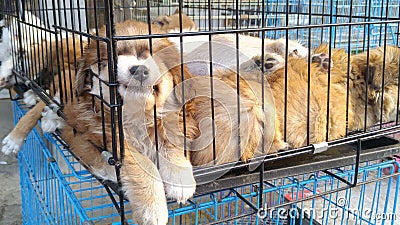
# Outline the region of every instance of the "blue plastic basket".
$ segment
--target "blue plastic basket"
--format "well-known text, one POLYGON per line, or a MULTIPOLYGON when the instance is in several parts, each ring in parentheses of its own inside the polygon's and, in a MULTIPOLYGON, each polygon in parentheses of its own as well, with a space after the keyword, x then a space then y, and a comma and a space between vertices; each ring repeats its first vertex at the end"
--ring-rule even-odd
MULTIPOLYGON (((398 45, 399 33, 399 22, 389 22, 392 20, 399 20, 400 6, 398 0, 339 0, 335 1, 327 0, 289 0, 289 6, 285 0, 266 0, 266 23, 268 27, 289 27, 288 33, 289 39, 298 39, 310 46, 315 47, 323 42, 327 43, 330 42, 334 48, 346 48, 350 42, 351 51, 356 51, 365 50, 366 46, 374 47, 383 45, 386 39, 386 44, 391 45, 398 45), (296 26, 310 26, 313 28, 296 28, 296 26), (288 11, 288 16, 285 15, 288 11)), ((286 29, 268 32, 265 35, 270 38, 277 38, 286 37, 286 29)))
MULTIPOLYGON (((205 224, 223 220, 227 220, 217 224, 281 224, 327 225, 336 224, 397 224, 400 219, 398 214, 400 178, 398 174, 393 175, 396 162, 392 160, 383 162, 372 162, 362 164, 358 173, 359 185, 352 189, 342 189, 347 185, 337 177, 351 181, 355 175, 355 170, 353 166, 329 170, 338 177, 318 172, 271 180, 267 180, 264 185, 263 198, 264 213, 255 211, 236 195, 240 193, 247 201, 258 205, 257 184, 244 186, 205 195, 195 198, 185 205, 180 205, 173 202, 169 204, 169 210, 170 224, 205 224), (333 212, 337 212, 337 217, 328 216, 333 212), (379 219, 377 215, 383 215, 385 219, 379 219)), ((119 215, 116 210, 103 186, 85 170, 61 144, 49 134, 41 136, 37 130, 33 130, 27 139, 19 155, 21 184, 23 224, 121 224, 119 215)), ((17 100, 13 104, 15 119, 20 118, 25 111, 17 100)), ((129 204, 126 204, 126 215, 130 218, 129 204)))
MULTIPOLYGON (((398 0, 275 0, 255 1, 247 0, 240 2, 238 10, 235 2, 217 2, 213 5, 212 12, 212 30, 241 29, 266 27, 265 37, 273 39, 290 37, 288 39, 298 40, 307 46, 313 48, 323 43, 331 43, 333 47, 347 49, 350 43, 350 50, 354 53, 365 50, 368 46, 371 47, 381 46, 386 42, 387 45, 399 45, 399 31, 400 5, 398 0), (243 19, 239 19, 238 27, 236 27, 236 8, 238 13, 248 15, 243 19), (262 15, 262 4, 265 3, 264 10, 264 15, 262 15), (264 23, 261 22, 264 17, 264 23)), ((185 1, 185 5, 189 7, 184 11, 192 16, 201 30, 210 30, 207 19, 208 11, 207 6, 200 2, 185 1)), ((263 36, 261 32, 256 33, 244 31, 244 33, 252 34, 261 37, 263 36)))

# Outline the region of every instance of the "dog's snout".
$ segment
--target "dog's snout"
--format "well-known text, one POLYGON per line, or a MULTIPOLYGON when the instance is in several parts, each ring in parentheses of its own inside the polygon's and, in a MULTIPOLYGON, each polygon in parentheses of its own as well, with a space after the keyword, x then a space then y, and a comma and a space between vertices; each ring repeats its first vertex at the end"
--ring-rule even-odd
POLYGON ((130 74, 137 80, 143 81, 143 80, 147 79, 147 78, 149 74, 149 69, 145 66, 142 65, 138 66, 132 66, 129 70, 130 74))
POLYGON ((381 91, 382 88, 381 85, 370 84, 372 85, 370 86, 374 89, 373 90, 378 92, 381 91))

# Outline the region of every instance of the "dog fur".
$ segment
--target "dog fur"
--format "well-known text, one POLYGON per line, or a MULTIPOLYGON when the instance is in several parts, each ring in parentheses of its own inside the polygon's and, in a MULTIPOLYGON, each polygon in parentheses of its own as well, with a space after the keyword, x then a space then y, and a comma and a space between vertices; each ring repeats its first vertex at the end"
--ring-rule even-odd
MULTIPOLYGON (((286 140, 289 145, 296 148, 309 144, 318 143, 328 140, 333 140, 345 136, 346 132, 346 114, 346 90, 332 81, 330 85, 329 108, 329 120, 328 117, 328 77, 325 71, 321 69, 319 64, 315 63, 308 64, 304 59, 290 57, 287 63, 287 76, 285 76, 285 67, 277 69, 273 74, 265 74, 265 77, 271 87, 276 107, 277 116, 280 126, 280 131, 283 135, 285 129, 284 122, 286 116, 286 140), (309 113, 307 108, 304 104, 309 97, 310 102, 309 113), (285 94, 285 78, 287 83, 287 88, 285 94), (310 82, 310 89, 308 87, 308 81, 310 82), (287 103, 285 112, 285 99, 287 103), (308 72, 310 75, 310 79, 308 79, 308 72), (309 130, 306 128, 309 123, 309 130), (310 66, 310 71, 307 70, 310 66), (311 90, 309 95, 308 90, 311 90)), ((340 58, 339 56, 342 52, 332 52, 334 65, 340 64, 340 60, 346 61, 346 58, 340 58)), ((339 67, 331 69, 331 76, 343 76, 342 72, 339 67)), ((261 61, 261 56, 252 58, 254 62, 261 61)), ((260 65, 264 66, 270 63, 266 57, 265 62, 260 65)), ((353 117, 352 111, 348 111, 349 117, 353 117)))
MULTIPOLYGON (((194 194, 196 183, 193 176, 192 166, 200 166, 212 163, 221 163, 240 160, 247 161, 261 148, 261 136, 265 134, 266 143, 277 149, 287 147, 280 137, 275 138, 275 115, 271 95, 265 94, 265 111, 262 110, 261 95, 261 85, 257 82, 251 82, 239 77, 239 88, 242 120, 239 135, 235 132, 239 123, 237 119, 236 73, 232 71, 218 71, 214 81, 218 87, 225 87, 231 94, 228 99, 223 89, 215 88, 215 96, 225 98, 216 98, 214 107, 217 117, 215 118, 217 142, 215 160, 212 156, 212 145, 211 124, 207 119, 211 117, 210 100, 206 97, 210 90, 210 81, 206 77, 193 77, 186 66, 181 64, 179 54, 173 44, 166 39, 157 39, 152 42, 153 54, 150 55, 149 40, 122 41, 117 43, 119 93, 123 97, 124 103, 122 114, 125 138, 127 144, 159 166, 158 171, 153 171, 164 183, 166 196, 175 199, 179 202, 184 202, 194 194), (239 153, 237 146, 239 136, 242 138, 239 153), (187 159, 185 155, 185 136, 186 141, 187 159), (154 106, 156 107, 156 121, 154 117, 154 106), (185 92, 181 92, 183 80, 185 92), (182 134, 185 119, 185 135, 182 134), (134 66, 136 70, 134 75, 131 70, 134 66), (181 110, 185 102, 185 113, 181 110), (265 133, 262 127, 265 122, 265 133), (227 132, 228 128, 233 132, 227 132)), ((95 114, 100 119, 100 106, 92 107, 90 95, 101 95, 100 91, 109 88, 90 81, 89 71, 91 70, 103 80, 108 82, 108 68, 107 57, 105 45, 100 43, 99 48, 93 41, 87 48, 81 64, 76 85, 80 103, 66 107, 67 124, 75 128, 78 145, 72 144, 72 151, 90 168, 97 168, 92 170, 96 174, 106 179, 116 180, 109 175, 108 165, 101 161, 100 153, 95 150, 87 151, 89 140, 97 146, 102 146, 101 123, 92 121, 95 114), (97 58, 98 50, 101 58, 100 71, 97 58), (93 113, 89 111, 93 108, 97 109, 93 113), (79 143, 84 140, 84 148, 79 143)), ((130 177, 135 175, 124 171, 135 171, 124 161, 122 168, 123 180, 123 189, 127 191, 129 199, 138 201, 137 195, 141 195, 137 182, 148 185, 153 185, 152 192, 141 204, 132 205, 133 211, 140 212, 146 211, 148 214, 134 217, 142 223, 150 219, 145 215, 158 215, 158 225, 164 219, 160 219, 159 211, 163 210, 160 192, 152 177, 141 176, 140 180, 133 181, 130 177)), ((146 24, 130 21, 116 25, 117 35, 129 35, 146 34, 148 30, 146 24)), ((110 133, 110 121, 106 121, 106 133, 110 133)), ((132 162, 131 156, 126 154, 124 160, 132 162)), ((74 142, 67 140, 75 138, 66 136, 67 143, 74 142)), ((63 132, 63 135, 70 135, 74 132, 63 132)), ((106 109, 105 118, 109 118, 109 113, 106 109)), ((109 100, 105 93, 102 98, 109 100)), ((157 27, 151 28, 157 33, 157 27)), ((104 28, 100 33, 105 35, 104 28)))
MULTIPOLYGON (((67 42, 72 45, 73 43, 80 44, 80 40, 78 39, 68 38, 70 39, 62 39, 59 43, 54 42, 50 43, 44 42, 40 45, 34 45, 35 51, 41 52, 44 55, 38 56, 38 65, 35 71, 42 74, 43 82, 40 82, 44 88, 46 85, 49 90, 50 95, 58 98, 57 90, 59 89, 59 79, 61 79, 63 91, 65 97, 63 102, 71 101, 70 96, 74 95, 71 88, 75 80, 75 69, 76 60, 80 58, 81 51, 71 52, 67 53, 67 48, 64 47, 60 52, 56 52, 56 45, 62 45, 66 46, 67 42), (59 73, 57 68, 61 68, 59 73), (62 62, 65 64, 60 65, 62 62)), ((20 119, 12 131, 3 139, 2 144, 3 144, 2 151, 3 153, 8 154, 12 153, 17 154, 25 139, 32 129, 36 126, 37 122, 42 116, 43 109, 47 109, 46 112, 47 117, 58 117, 56 113, 46 107, 45 103, 40 101, 20 119)), ((58 120, 47 120, 44 118, 42 122, 42 129, 46 132, 52 132, 56 129, 62 127, 62 124, 56 122, 58 120)), ((30 104, 35 105, 37 97, 32 92, 30 104)), ((29 100, 23 99, 27 102, 29 100)), ((72 47, 68 50, 71 51, 72 47)))
MULTIPOLYGON (((157 26, 159 26, 161 31, 166 33, 170 33, 179 32, 180 26, 180 20, 179 9, 177 9, 173 15, 169 16, 161 15, 154 19, 152 23, 157 26)), ((194 31, 192 32, 198 31, 198 29, 194 21, 184 13, 181 14, 182 27, 183 31, 194 31)))
MULTIPOLYGON (((265 77, 273 90, 279 121, 282 125, 286 114, 287 124, 287 143, 296 148, 307 145, 307 109, 304 105, 304 99, 307 99, 308 83, 308 66, 310 66, 310 89, 309 144, 317 143, 327 140, 333 140, 346 136, 348 131, 358 130, 370 127, 380 121, 378 114, 380 114, 380 103, 373 94, 381 90, 373 86, 382 83, 381 72, 375 68, 383 68, 383 51, 381 47, 370 51, 370 68, 376 75, 369 83, 369 92, 366 99, 366 86, 368 82, 366 53, 349 56, 343 49, 331 49, 331 58, 327 58, 329 51, 329 45, 323 44, 314 50, 314 57, 323 57, 309 65, 304 60, 292 58, 288 60, 287 77, 287 115, 284 111, 285 88, 284 84, 285 78, 284 67, 265 77), (329 122, 327 118, 327 104, 328 82, 330 87, 329 106, 329 122)), ((391 112, 391 115, 396 115, 397 95, 398 57, 397 48, 388 47, 386 60, 388 64, 385 71, 388 77, 386 82, 385 91, 387 95, 384 99, 384 108, 391 112)), ((383 122, 387 122, 394 119, 384 115, 383 122)), ((260 60, 258 56, 254 61, 260 60)), ((281 125, 281 133, 284 127, 281 125)))
MULTIPOLYGON (((212 61, 213 73, 221 69, 235 69, 240 65, 248 61, 254 56, 261 55, 261 51, 263 44, 261 38, 244 35, 226 34, 217 34, 211 36, 212 59, 210 59, 210 41, 210 37, 206 35, 186 36, 182 37, 182 51, 184 55, 185 61, 189 69, 193 74, 200 75, 210 75, 210 63, 212 61), (238 46, 235 45, 238 38, 238 46), (237 52, 237 46, 240 49, 237 52), (239 61, 236 60, 236 54, 239 61)), ((286 50, 286 39, 280 39, 274 40, 268 39, 264 39, 264 52, 272 54, 277 54, 272 58, 279 64, 275 67, 266 69, 265 73, 272 73, 278 68, 284 66, 286 50)), ((162 31, 171 33, 180 32, 179 14, 178 9, 172 16, 159 16, 154 23, 161 27, 162 31)), ((299 41, 288 40, 288 56, 299 58, 304 58, 308 56, 308 50, 299 41)), ((182 12, 182 32, 193 31, 198 31, 193 20, 182 12)), ((169 40, 173 42, 177 49, 181 52, 181 39, 178 37, 170 37, 169 40)))
MULTIPOLYGON (((383 95, 384 103, 384 110, 382 122, 394 121, 397 109, 397 92, 398 62, 399 52, 396 47, 387 46, 387 50, 385 76, 385 80, 384 95, 380 94, 382 87, 383 48, 379 47, 369 51, 369 62, 367 62, 367 52, 356 54, 350 56, 350 68, 348 68, 348 54, 342 49, 332 49, 332 56, 331 79, 331 84, 340 85, 342 89, 347 91, 347 81, 349 86, 348 101, 349 106, 348 111, 348 127, 350 131, 363 130, 368 129, 375 124, 380 123, 381 98, 383 95)), ((314 50, 314 53, 322 53, 327 56, 329 52, 328 45, 322 45, 314 50)), ((325 65, 323 70, 327 70, 327 65, 325 65)))
POLYGON ((395 46, 387 46, 385 47, 378 47, 369 51, 369 56, 366 51, 353 57, 353 73, 358 76, 360 84, 358 88, 359 92, 362 92, 362 96, 365 100, 366 93, 366 89, 365 85, 368 85, 367 99, 369 106, 373 112, 374 117, 371 120, 366 126, 381 122, 381 112, 382 114, 382 122, 384 123, 392 121, 396 121, 396 117, 398 109, 398 85, 400 49, 395 46), (381 103, 383 108, 381 109, 381 103))

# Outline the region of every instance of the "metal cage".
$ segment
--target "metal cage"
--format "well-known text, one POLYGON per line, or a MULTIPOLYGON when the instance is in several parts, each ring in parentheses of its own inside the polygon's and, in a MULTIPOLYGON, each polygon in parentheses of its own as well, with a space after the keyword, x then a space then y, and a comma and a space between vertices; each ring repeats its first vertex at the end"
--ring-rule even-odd
MULTIPOLYGON (((371 50, 382 47, 385 56, 388 46, 399 47, 400 23, 400 6, 397 0, 376 1, 372 0, 258 0, 220 0, 155 1, 151 0, 65 0, 3 0, 1 13, 8 18, 8 28, 10 32, 14 87, 18 93, 13 100, 14 118, 15 123, 24 115, 27 108, 18 100, 24 90, 30 89, 60 117, 66 118, 64 107, 80 100, 71 92, 73 71, 79 67, 79 55, 85 54, 86 42, 97 46, 97 69, 99 73, 106 66, 100 61, 107 57, 107 80, 97 74, 90 73, 90 86, 99 86, 99 93, 91 96, 92 109, 101 117, 102 139, 96 146, 101 151, 109 150, 112 154, 108 159, 108 163, 115 166, 117 183, 93 176, 85 166, 81 165, 66 141, 62 139, 62 131, 44 134, 36 128, 29 134, 18 157, 20 165, 24 224, 132 224, 130 206, 121 189, 120 170, 124 154, 124 133, 122 121, 123 100, 118 91, 118 58, 117 45, 126 41, 140 40, 149 41, 174 37, 179 38, 182 45, 184 38, 206 36, 210 42, 215 35, 235 35, 236 42, 233 46, 239 56, 239 35, 247 35, 263 39, 283 39, 287 46, 290 40, 299 40, 308 50, 308 65, 312 60, 311 51, 323 43, 328 44, 330 58, 334 49, 344 49, 348 60, 352 55, 366 53, 368 60, 371 50), (190 17, 198 27, 197 31, 183 32, 182 24, 178 25, 178 33, 152 33, 150 24, 158 15, 172 15, 177 9, 190 17), (143 21, 149 28, 148 34, 135 36, 118 35, 114 25, 126 20, 143 21), (59 79, 43 79, 46 74, 59 74, 59 79), (99 33, 104 26, 105 36, 99 33), (49 52, 57 52, 48 59, 49 52), (71 42, 61 42, 71 37, 71 42), (42 44, 44 40, 52 44, 42 44)), ((364 126, 357 130, 348 130, 348 125, 344 136, 333 140, 329 139, 329 125, 325 125, 326 139, 320 143, 309 143, 310 132, 306 133, 307 144, 268 155, 258 155, 246 162, 237 161, 195 168, 193 172, 197 184, 195 196, 184 205, 168 199, 169 224, 307 224, 311 225, 350 224, 397 224, 400 219, 398 192, 399 188, 398 157, 394 156, 400 152, 398 136, 400 126, 398 119, 400 89, 398 85, 399 74, 393 74, 397 79, 397 89, 393 91, 394 98, 395 119, 385 121, 382 102, 378 122, 371 127, 367 126, 367 106, 365 110, 364 126)), ((329 103, 332 74, 328 67, 327 112, 326 118, 329 122, 329 109, 336 106, 329 103)), ((304 99, 304 107, 310 112, 311 85, 308 81, 308 99, 304 99)), ((287 115, 283 115, 283 139, 287 140, 287 115)), ((289 48, 283 50, 284 68, 288 66, 289 48)), ((388 95, 383 77, 381 99, 388 95)), ((290 90, 284 85, 285 97, 290 90)), ((238 62, 235 68, 237 75, 240 66, 238 62)), ((210 104, 211 110, 214 118, 214 105, 210 104)), ((183 49, 179 58, 183 64, 183 49)), ((209 62, 211 77, 213 64, 209 62)), ((307 126, 308 131, 310 117, 308 113, 307 126)), ((184 142, 183 147, 186 151, 186 136, 184 142)), ((310 76, 310 65, 306 76, 310 76)), ((368 87, 364 98, 368 98, 368 87)), ((285 113, 288 107, 285 99, 285 113)), ((261 60, 266 56, 261 52, 261 60)), ((285 77, 289 76, 286 68, 285 77)))
MULTIPOLYGON (((400 176, 394 169, 399 164, 392 157, 384 160, 361 163, 357 174, 355 165, 337 167, 332 169, 278 178, 266 179, 263 184, 263 197, 262 208, 258 208, 259 182, 216 192, 212 192, 195 197, 185 205, 169 202, 169 224, 314 224, 326 225, 331 224, 396 224, 400 218, 398 213, 400 176), (358 184, 349 190, 346 182, 351 182, 356 175, 359 179, 358 184)), ((31 133, 19 155, 21 179, 21 190, 23 205, 22 211, 24 224, 120 224, 120 216, 115 208, 105 187, 84 168, 80 165, 57 138, 50 134, 41 135, 36 130, 31 133), (45 145, 46 140, 50 142, 53 150, 45 145)), ((23 107, 18 101, 14 101, 13 106, 16 119, 22 115, 24 111, 23 107)), ((127 204, 126 215, 131 214, 127 204)), ((113 197, 118 196, 111 190, 113 197)), ((133 222, 128 220, 129 225, 133 222)))

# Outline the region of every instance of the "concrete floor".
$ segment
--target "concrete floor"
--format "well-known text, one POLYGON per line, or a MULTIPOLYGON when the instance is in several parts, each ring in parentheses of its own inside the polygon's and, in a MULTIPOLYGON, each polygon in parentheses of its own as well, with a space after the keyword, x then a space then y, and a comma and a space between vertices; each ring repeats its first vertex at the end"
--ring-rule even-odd
MULTIPOLYGON (((14 156, 6 156, 0 153, 0 199, 0 224, 9 225, 13 225, 22 224, 21 209, 21 199, 19 179, 19 170, 17 158, 14 156)), ((0 140, 1 140, 12 130, 13 126, 13 118, 12 114, 11 101, 8 99, 0 100, 0 140)), ((8 92, 0 92, 0 97, 9 97, 8 92)), ((0 148, 2 147, 0 141, 0 148)))

